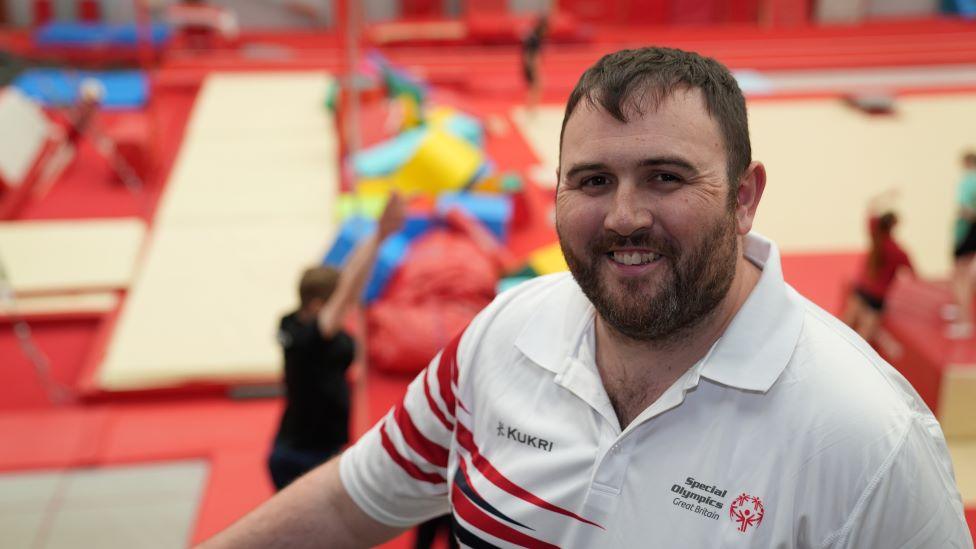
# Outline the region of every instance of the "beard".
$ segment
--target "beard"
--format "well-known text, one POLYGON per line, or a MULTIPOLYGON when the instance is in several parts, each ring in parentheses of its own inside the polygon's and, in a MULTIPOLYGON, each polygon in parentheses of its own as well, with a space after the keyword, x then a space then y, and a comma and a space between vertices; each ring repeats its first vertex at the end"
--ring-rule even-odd
POLYGON ((569 246, 557 224, 560 245, 572 275, 602 318, 612 328, 630 339, 664 344, 675 342, 710 316, 727 294, 733 280, 738 253, 734 216, 729 212, 707 229, 697 248, 684 250, 671 240, 656 238, 646 231, 624 237, 616 233, 607 232, 591 240, 581 256, 569 246), (607 254, 615 247, 637 247, 650 249, 662 255, 658 280, 631 278, 611 280, 607 254))

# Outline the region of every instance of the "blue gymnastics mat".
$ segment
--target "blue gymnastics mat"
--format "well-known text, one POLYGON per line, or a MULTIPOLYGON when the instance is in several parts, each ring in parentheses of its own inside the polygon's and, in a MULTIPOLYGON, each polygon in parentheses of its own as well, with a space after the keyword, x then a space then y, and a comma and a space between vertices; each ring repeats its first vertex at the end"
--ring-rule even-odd
MULTIPOLYGON (((85 48, 98 47, 134 47, 138 44, 139 32, 138 27, 135 23, 117 24, 64 22, 51 22, 40 27, 34 32, 33 37, 35 44, 39 46, 59 46, 85 48)), ((151 45, 156 46, 165 45, 171 39, 172 31, 168 25, 161 23, 151 23, 151 45)))
POLYGON ((33 69, 24 72, 15 79, 13 85, 26 95, 46 106, 64 106, 73 104, 77 101, 81 82, 87 78, 93 78, 101 83, 106 92, 101 105, 107 109, 133 109, 145 106, 149 97, 148 79, 144 71, 118 71, 106 72, 51 69, 33 69))

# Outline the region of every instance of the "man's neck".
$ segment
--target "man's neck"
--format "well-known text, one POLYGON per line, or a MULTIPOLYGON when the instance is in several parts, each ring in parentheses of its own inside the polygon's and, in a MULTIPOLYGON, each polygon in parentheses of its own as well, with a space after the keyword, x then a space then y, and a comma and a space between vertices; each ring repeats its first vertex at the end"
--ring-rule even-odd
POLYGON ((635 340, 619 333, 611 327, 597 314, 595 322, 596 362, 606 391, 615 410, 621 429, 625 428, 644 410, 656 401, 669 387, 703 357, 724 332, 759 280, 761 270, 743 257, 737 262, 736 271, 728 293, 713 312, 678 342, 673 341, 662 343, 635 340))

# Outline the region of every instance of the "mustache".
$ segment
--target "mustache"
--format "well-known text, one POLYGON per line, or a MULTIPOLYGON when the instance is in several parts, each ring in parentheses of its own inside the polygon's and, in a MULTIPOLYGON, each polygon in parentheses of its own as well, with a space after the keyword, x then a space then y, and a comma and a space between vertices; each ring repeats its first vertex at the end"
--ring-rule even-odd
POLYGON ((591 242, 590 251, 597 254, 605 254, 614 249, 625 248, 644 248, 649 249, 665 257, 674 258, 679 256, 680 251, 676 244, 670 240, 657 237, 645 230, 632 233, 628 235, 621 235, 613 231, 605 231, 591 242))

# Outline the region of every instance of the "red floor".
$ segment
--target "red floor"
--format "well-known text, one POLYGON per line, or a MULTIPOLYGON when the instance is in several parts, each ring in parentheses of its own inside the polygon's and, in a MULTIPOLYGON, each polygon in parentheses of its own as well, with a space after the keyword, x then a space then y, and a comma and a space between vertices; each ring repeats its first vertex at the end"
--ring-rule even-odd
MULTIPOLYGON (((23 357, 9 324, 0 324, 0 411, 0 471, 147 461, 192 457, 210 459, 210 477, 193 537, 194 541, 204 539, 271 495, 263 459, 282 405, 276 400, 232 401, 218 397, 171 395, 55 407, 30 363, 23 357)), ((741 27, 721 29, 593 29, 594 45, 552 47, 545 53, 547 99, 562 102, 581 70, 603 52, 624 44, 658 43, 684 47, 716 56, 735 67, 760 69, 867 66, 926 63, 976 63, 976 28, 972 23, 931 21, 922 23, 892 23, 865 28, 799 29, 772 32, 741 27)), ((291 58, 283 61, 249 59, 236 53, 187 56, 174 55, 155 76, 154 101, 146 113, 123 113, 104 117, 105 124, 128 117, 150 116, 155 129, 154 148, 161 162, 144 198, 136 198, 110 178, 106 167, 91 150, 83 149, 77 162, 43 200, 27 205, 20 218, 34 219, 144 216, 149 222, 169 167, 178 149, 199 81, 205 73, 216 68, 309 69, 333 70, 338 65, 334 39, 300 35, 261 37, 291 48, 291 58)), ((473 114, 508 117, 509 108, 520 100, 522 92, 515 47, 464 48, 448 51, 441 48, 405 48, 389 53, 394 62, 423 66, 434 83, 443 83, 473 114)), ((97 334, 105 318, 32 323, 34 339, 52 362, 50 377, 58 383, 74 387, 99 346, 97 334)), ((856 273, 859 254, 845 253, 784 256, 785 276, 797 289, 831 312, 840 312, 842 286, 856 273)), ((366 399, 358 400, 356 427, 358 433, 386 411, 407 384, 407 379, 369 376, 366 399)), ((487 150, 503 169, 524 172, 537 161, 512 125, 508 134, 488 140, 487 150)), ((536 229, 520 236, 516 246, 525 252, 552 236, 536 229)), ((966 516, 976 530, 975 509, 966 516)), ((407 547, 402 539, 385 547, 407 547)))

